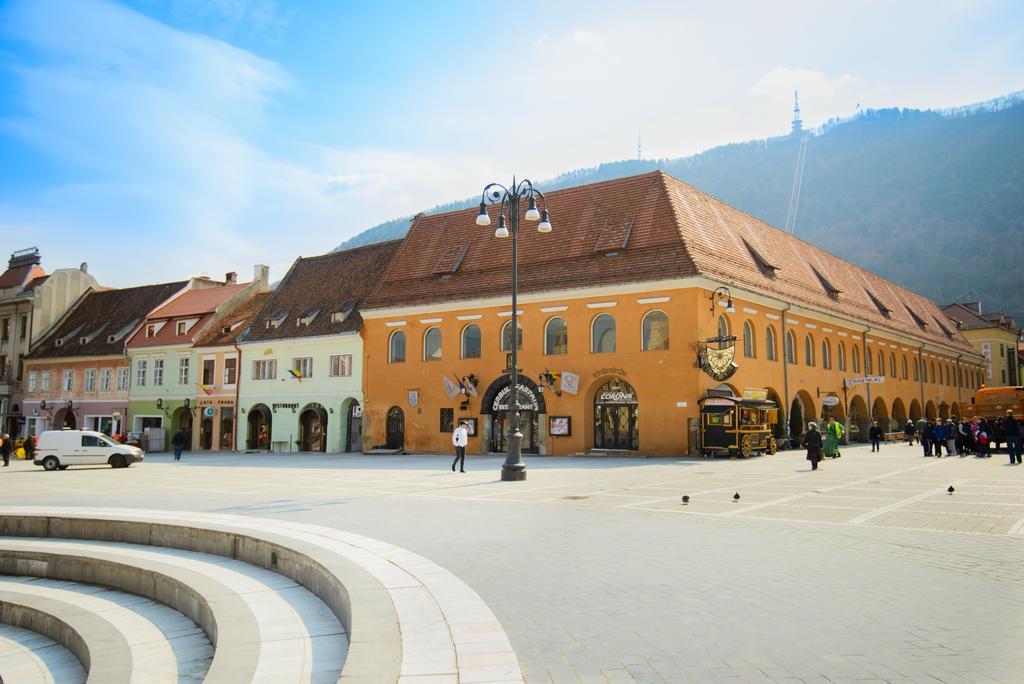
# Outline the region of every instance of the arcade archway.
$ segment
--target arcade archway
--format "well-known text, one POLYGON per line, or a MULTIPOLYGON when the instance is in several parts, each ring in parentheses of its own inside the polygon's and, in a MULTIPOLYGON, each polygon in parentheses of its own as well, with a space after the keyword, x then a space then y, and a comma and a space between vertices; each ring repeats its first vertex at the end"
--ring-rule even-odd
POLYGON ((246 447, 251 450, 269 450, 271 445, 272 414, 269 408, 263 404, 256 404, 249 410, 247 421, 248 429, 246 447))
POLYGON ((306 452, 326 452, 328 418, 326 409, 320 403, 315 403, 305 406, 299 413, 299 450, 306 452))
POLYGON ((879 422, 879 426, 883 432, 889 432, 891 431, 889 423, 889 413, 884 401, 881 397, 876 397, 873 403, 872 410, 872 419, 879 422))
POLYGON ((922 418, 922 411, 920 403, 917 399, 913 399, 910 404, 909 409, 908 415, 910 420, 916 422, 922 418))
POLYGON ((868 440, 869 433, 870 419, 866 402, 860 395, 853 397, 850 401, 849 415, 847 426, 851 441, 855 441, 864 442, 868 440))
POLYGON ((937 418, 938 416, 937 408, 933 402, 929 400, 926 404, 925 409, 925 415, 928 419, 933 420, 937 418))
POLYGON ((908 417, 904 404, 900 398, 893 399, 892 414, 892 419, 897 422, 896 429, 898 430, 902 429, 907 421, 908 417))

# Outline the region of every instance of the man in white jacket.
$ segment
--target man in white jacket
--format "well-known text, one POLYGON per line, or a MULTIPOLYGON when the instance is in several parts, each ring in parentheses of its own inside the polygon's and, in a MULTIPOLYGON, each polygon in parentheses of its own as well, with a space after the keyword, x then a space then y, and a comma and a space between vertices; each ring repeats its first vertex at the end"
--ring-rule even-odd
POLYGON ((465 449, 468 443, 468 428, 466 422, 460 422, 459 426, 453 431, 452 441, 455 448, 456 455, 452 465, 452 471, 456 471, 456 463, 460 465, 459 472, 465 472, 464 468, 465 456, 465 449))

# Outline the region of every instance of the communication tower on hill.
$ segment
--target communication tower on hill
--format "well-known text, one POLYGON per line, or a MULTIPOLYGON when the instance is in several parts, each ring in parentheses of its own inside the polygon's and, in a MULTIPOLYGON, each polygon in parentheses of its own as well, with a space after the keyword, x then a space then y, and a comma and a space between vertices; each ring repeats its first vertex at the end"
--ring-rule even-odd
POLYGON ((810 135, 803 129, 798 98, 798 91, 794 91, 794 104, 792 126, 790 135, 794 137, 800 136, 794 178, 785 225, 785 232, 795 234, 795 224, 802 186, 806 156, 806 150, 810 135))

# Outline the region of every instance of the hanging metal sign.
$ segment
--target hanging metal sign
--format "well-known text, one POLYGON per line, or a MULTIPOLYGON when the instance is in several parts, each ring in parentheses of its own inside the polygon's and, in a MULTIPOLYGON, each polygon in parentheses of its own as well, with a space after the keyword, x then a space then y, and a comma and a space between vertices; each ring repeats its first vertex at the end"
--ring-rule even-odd
POLYGON ((822 400, 822 404, 825 406, 837 406, 840 402, 839 396, 833 395, 826 395, 822 400))
POLYGON ((738 366, 734 363, 735 349, 735 336, 710 338, 705 342, 696 342, 697 366, 712 378, 721 381, 728 379, 738 370, 738 366), (718 349, 709 345, 717 343, 718 349))

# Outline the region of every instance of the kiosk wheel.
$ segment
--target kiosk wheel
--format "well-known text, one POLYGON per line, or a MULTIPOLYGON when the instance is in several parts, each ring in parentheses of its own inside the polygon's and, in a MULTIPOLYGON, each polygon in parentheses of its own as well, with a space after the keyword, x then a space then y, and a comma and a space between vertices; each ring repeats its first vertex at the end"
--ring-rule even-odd
POLYGON ((767 441, 767 452, 770 456, 776 454, 778 449, 778 445, 774 437, 770 437, 767 441))
POLYGON ((743 458, 749 458, 754 449, 753 439, 752 435, 747 434, 742 437, 740 448, 740 452, 743 458))

